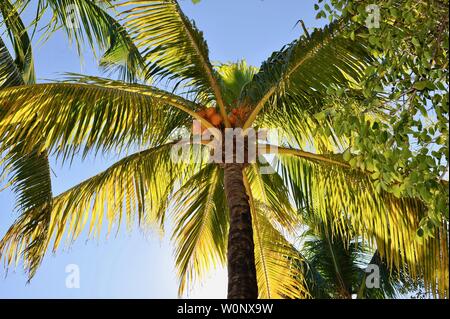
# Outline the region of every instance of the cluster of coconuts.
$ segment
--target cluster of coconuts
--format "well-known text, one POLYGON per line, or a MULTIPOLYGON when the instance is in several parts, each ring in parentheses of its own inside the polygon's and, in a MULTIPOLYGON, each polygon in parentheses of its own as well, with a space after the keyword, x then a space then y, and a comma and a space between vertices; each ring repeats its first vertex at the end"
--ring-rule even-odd
MULTIPOLYGON (((223 118, 218 112, 217 114, 216 108, 212 107, 204 108, 196 112, 199 116, 207 120, 214 126, 218 128, 222 126, 223 122, 223 118)), ((239 108, 234 108, 228 115, 228 120, 232 127, 235 127, 238 122, 242 122, 244 120, 247 110, 244 106, 239 108)), ((194 126, 193 129, 193 134, 202 134, 207 128, 202 125, 201 126, 200 130, 194 126)))

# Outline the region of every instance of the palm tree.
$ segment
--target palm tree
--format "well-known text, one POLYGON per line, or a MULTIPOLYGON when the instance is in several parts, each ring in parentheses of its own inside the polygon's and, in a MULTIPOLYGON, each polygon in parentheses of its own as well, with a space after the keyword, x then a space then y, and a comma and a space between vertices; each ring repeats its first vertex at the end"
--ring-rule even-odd
POLYGON ((382 260, 378 251, 372 249, 359 238, 349 240, 335 233, 330 225, 326 226, 312 214, 303 219, 304 224, 309 225, 307 230, 302 235, 302 242, 300 250, 305 259, 303 266, 308 270, 306 278, 308 283, 309 290, 315 298, 329 298, 346 299, 357 298, 380 299, 400 297, 404 291, 418 288, 403 269, 389 269, 386 263, 382 260), (370 265, 378 267, 377 273, 380 275, 378 279, 379 287, 366 287, 367 274, 365 269, 370 265))
MULTIPOLYGON (((302 37, 273 54, 258 70, 243 63, 212 66, 208 56, 208 48, 202 34, 174 0, 149 0, 140 2, 126 1, 115 6, 118 11, 126 41, 115 41, 102 58, 102 66, 108 71, 120 70, 124 81, 70 74, 64 82, 13 86, 0 90, 0 152, 6 154, 19 145, 26 152, 49 150, 64 161, 94 152, 123 153, 132 148, 138 152, 126 156, 106 170, 53 198, 48 208, 51 212, 44 221, 38 218, 43 211, 40 205, 25 208, 0 243, 0 251, 8 265, 23 255, 27 262, 41 259, 50 243, 56 251, 64 235, 71 243, 88 224, 89 235, 99 235, 104 221, 108 223, 108 233, 125 219, 130 228, 136 221, 143 227, 156 223, 162 227, 169 210, 175 223, 173 238, 181 293, 212 266, 226 261, 228 265, 228 298, 282 297, 299 298, 310 297, 303 267, 293 267, 302 263, 302 258, 290 240, 301 225, 297 210, 313 206, 327 225, 333 220, 333 230, 346 237, 345 224, 350 221, 355 235, 362 236, 375 245, 388 266, 406 265, 414 278, 424 278, 426 287, 445 296, 448 290, 448 260, 447 224, 444 220, 438 234, 420 244, 415 238, 419 222, 426 213, 426 207, 413 198, 398 198, 377 189, 370 170, 352 168, 342 154, 348 145, 333 129, 334 124, 330 118, 316 116, 332 106, 325 97, 330 87, 341 89, 348 96, 360 96, 357 86, 372 58, 360 38, 355 41, 340 36, 341 23, 337 22, 302 37), (179 144, 179 131, 184 128, 192 134, 192 118, 217 135, 233 125, 244 129, 265 127, 282 129, 286 134, 275 153, 270 145, 261 143, 262 152, 280 160, 274 174, 261 174, 261 161, 221 163, 207 161, 215 146, 195 138, 189 141, 191 161, 179 162, 171 160, 172 149, 179 144), (204 117, 205 108, 219 115, 219 123, 204 117), (165 81, 169 90, 164 90, 151 83, 165 81), (202 152, 201 161, 192 160, 199 148, 202 152), (233 111, 238 114, 237 121, 228 114, 233 111)), ((354 111, 357 115, 363 107, 355 102, 354 111)))
MULTIPOLYGON (((1 59, 0 80, 0 88, 34 84, 36 80, 31 40, 27 31, 31 27, 36 27, 47 9, 51 9, 53 16, 46 26, 45 37, 49 38, 51 31, 62 28, 70 39, 75 41, 79 54, 82 50, 84 36, 93 49, 95 45, 101 49, 108 50, 119 44, 129 48, 130 53, 137 52, 125 31, 106 11, 106 0, 103 5, 93 1, 68 0, 63 2, 52 0, 38 0, 36 17, 30 26, 26 27, 19 14, 29 5, 30 1, 13 3, 9 0, 0 0, 0 27, 4 27, 12 45, 15 58, 10 55, 6 46, 0 37, 0 55, 1 59), (66 22, 70 20, 71 24, 77 23, 77 28, 70 27, 66 22), (76 12, 78 14, 67 16, 72 12, 76 12)), ((9 183, 17 196, 16 207, 20 210, 26 211, 34 207, 41 207, 40 212, 35 218, 35 222, 24 231, 32 232, 41 226, 40 236, 44 236, 50 216, 49 208, 52 197, 52 191, 48 155, 45 150, 39 151, 37 147, 30 152, 26 152, 19 146, 12 148, 0 162, 3 166, 4 174, 0 178, 5 178, 9 172, 10 178, 9 183)), ((27 266, 30 272, 30 277, 34 275, 43 255, 35 254, 32 250, 39 249, 35 246, 24 252, 37 257, 29 258, 30 262, 27 266)))

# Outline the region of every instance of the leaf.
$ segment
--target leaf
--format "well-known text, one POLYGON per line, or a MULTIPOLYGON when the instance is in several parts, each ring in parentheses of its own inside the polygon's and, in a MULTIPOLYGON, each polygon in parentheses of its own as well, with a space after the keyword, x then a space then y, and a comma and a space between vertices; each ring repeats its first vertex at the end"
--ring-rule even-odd
MULTIPOLYGON (((290 178, 295 187, 296 192, 301 194, 302 204, 298 209, 306 208, 311 212, 317 215, 327 225, 332 226, 333 232, 344 238, 350 235, 345 228, 351 225, 356 235, 363 236, 371 243, 375 243, 382 257, 390 268, 396 268, 407 267, 409 273, 414 280, 424 279, 428 288, 443 291, 448 291, 448 283, 443 279, 448 273, 448 262, 440 262, 442 256, 448 256, 448 242, 443 240, 447 235, 447 227, 445 222, 440 223, 437 231, 438 235, 434 238, 429 237, 425 239, 426 243, 419 243, 416 239, 416 232, 422 219, 427 213, 423 203, 416 199, 410 198, 397 198, 383 190, 377 190, 377 183, 365 175, 356 171, 322 162, 317 163, 296 157, 283 155, 277 155, 281 158, 280 168, 283 178, 290 178)), ((384 188, 383 183, 378 183, 384 188)))
MULTIPOLYGON (((98 237, 101 232, 104 219, 108 222, 108 235, 112 229, 112 225, 116 225, 118 230, 121 224, 125 221, 129 229, 138 221, 140 226, 161 225, 167 205, 167 199, 172 191, 174 184, 185 174, 189 174, 189 166, 175 164, 170 160, 170 156, 173 143, 169 143, 127 156, 104 171, 73 187, 54 198, 52 207, 36 207, 21 214, 5 235, 0 242, 0 256, 9 265, 19 260, 28 244, 37 239, 39 244, 36 249, 27 251, 34 255, 26 257, 42 259, 52 240, 54 252, 58 248, 64 235, 70 244, 77 238, 88 224, 88 236, 98 237), (32 228, 34 224, 40 221, 40 213, 43 209, 47 209, 46 216, 50 216, 50 222, 47 228, 32 228)), ((25 266, 31 267, 27 258, 25 266)))
MULTIPOLYGON (((3 171, 0 179, 9 178, 8 183, 16 196, 16 209, 28 218, 32 217, 33 221, 21 229, 22 236, 31 236, 23 247, 23 254, 24 262, 29 278, 33 277, 42 260, 42 255, 37 253, 44 248, 43 239, 47 233, 50 221, 49 210, 51 206, 52 189, 48 156, 46 151, 38 151, 40 143, 36 144, 29 152, 24 151, 22 140, 17 146, 13 147, 6 152, 2 152, 3 157, 0 161, 0 165, 3 171)), ((35 81, 33 57, 31 43, 23 23, 14 6, 8 1, 1 1, 0 10, 11 39, 16 57, 14 61, 10 55, 2 39, 0 37, 0 89, 31 83, 35 81)), ((0 110, 0 122, 6 113, 3 104, 0 110)))
POLYGON ((0 123, 0 135, 3 139, 0 149, 13 146, 20 141, 24 141, 25 150, 32 150, 44 136, 45 148, 53 148, 65 160, 71 158, 81 149, 85 156, 89 151, 112 150, 119 151, 128 147, 133 143, 143 145, 157 145, 167 139, 172 132, 181 125, 190 125, 190 114, 195 114, 194 109, 198 108, 195 104, 175 95, 153 87, 141 85, 128 85, 122 82, 90 77, 77 79, 79 83, 64 83, 40 84, 10 88, 0 91, 0 105, 7 105, 8 113, 0 123))
POLYGON ((433 89, 434 87, 434 85, 429 81, 417 81, 419 82, 415 82, 413 87, 418 90, 421 91, 425 89, 426 88, 433 89))
POLYGON ((349 150, 347 149, 343 154, 343 158, 346 162, 350 161, 351 158, 351 154, 349 150))
POLYGON ((184 84, 196 89, 210 101, 215 100, 222 112, 222 117, 226 117, 225 107, 222 99, 222 95, 216 74, 209 60, 209 50, 203 35, 182 11, 176 0, 145 0, 138 3, 134 1, 125 1, 119 5, 126 8, 121 14, 126 28, 136 44, 147 64, 145 70, 145 79, 153 77, 175 81, 175 87, 184 84))
POLYGON ((268 113, 278 110, 285 110, 284 118, 295 117, 300 118, 300 110, 315 113, 320 112, 323 104, 323 97, 327 95, 327 89, 331 87, 341 88, 347 88, 350 82, 356 83, 364 76, 364 70, 371 58, 365 48, 359 44, 341 36, 341 28, 339 23, 334 23, 322 29, 315 30, 309 38, 301 38, 284 47, 279 51, 272 54, 270 58, 261 65, 260 70, 255 76, 252 82, 247 85, 241 96, 241 103, 250 104, 252 110, 246 121, 244 128, 248 128, 254 121, 263 108, 267 106, 264 111, 268 113))
POLYGON ((205 273, 213 268, 226 263, 226 257, 229 219, 223 188, 223 171, 215 164, 207 164, 196 174, 186 181, 174 195, 172 202, 174 208, 173 213, 175 225, 172 236, 175 247, 175 260, 179 282, 179 295, 183 294, 196 280, 200 280, 205 273))
POLYGON ((303 258, 293 246, 288 242, 283 234, 276 228, 277 221, 271 217, 277 215, 271 212, 271 207, 258 202, 254 198, 252 189, 247 178, 248 177, 244 177, 244 183, 246 187, 249 198, 252 216, 255 247, 255 257, 257 277, 258 284, 259 298, 305 298, 309 297, 309 293, 307 289, 302 267, 297 267, 303 264, 303 258))

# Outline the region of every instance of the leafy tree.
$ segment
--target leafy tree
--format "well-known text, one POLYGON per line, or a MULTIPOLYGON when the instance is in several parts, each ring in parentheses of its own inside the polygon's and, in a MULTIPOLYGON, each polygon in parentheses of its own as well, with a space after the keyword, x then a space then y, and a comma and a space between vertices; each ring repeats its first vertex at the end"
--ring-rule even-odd
MULTIPOLYGON (((0 251, 8 265, 23 255, 28 266, 31 259, 39 260, 51 243, 55 251, 65 236, 71 243, 87 225, 90 235, 99 235, 105 220, 109 231, 124 220, 130 227, 137 222, 143 227, 153 223, 163 226, 167 212, 171 212, 175 225, 173 237, 181 293, 192 282, 217 263, 228 263, 228 298, 284 297, 301 298, 310 296, 303 268, 294 266, 302 263, 301 257, 289 239, 301 225, 297 211, 306 207, 320 216, 323 222, 344 238, 362 236, 379 249, 380 255, 391 268, 405 265, 414 278, 423 278, 446 294, 449 284, 440 279, 448 274, 448 265, 442 257, 448 255, 447 230, 443 227, 435 237, 426 237, 421 244, 415 238, 419 223, 426 214, 426 206, 416 197, 402 198, 376 186, 379 180, 371 169, 349 164, 360 158, 348 151, 350 141, 334 119, 324 112, 345 107, 347 114, 361 114, 361 89, 356 84, 362 81, 368 69, 376 60, 363 42, 342 36, 342 20, 303 36, 275 53, 257 70, 242 63, 213 66, 209 60, 207 44, 202 34, 174 0, 149 0, 114 4, 123 24, 118 30, 130 36, 112 44, 102 57, 102 66, 109 72, 119 71, 124 81, 71 74, 63 82, 6 87, 1 89, 0 152, 7 154, 18 145, 26 152, 49 150, 64 162, 79 154, 123 152, 133 147, 141 150, 125 157, 109 168, 52 199, 47 230, 22 231, 38 223, 36 216, 42 212, 42 206, 23 207, 22 212, 0 243, 0 251), (184 128, 193 136, 192 119, 198 119, 205 128, 216 134, 233 125, 245 129, 253 127, 277 128, 285 132, 275 155, 270 145, 262 143, 263 153, 275 156, 279 161, 275 174, 261 174, 261 161, 238 163, 234 151, 231 163, 207 162, 211 152, 219 152, 213 145, 193 139, 190 143, 190 162, 177 162, 170 159, 174 145, 181 145, 177 134, 184 128), (346 93, 342 101, 329 99, 330 89, 346 93), (203 116, 206 109, 220 117, 218 123, 203 116), (169 91, 150 83, 168 82, 169 91), (197 149, 203 150, 202 161, 194 161, 197 149), (352 225, 353 232, 347 232, 347 223, 352 225), (235 119, 228 113, 234 111, 239 115, 235 119)), ((365 113, 365 122, 385 124, 383 112, 373 110, 365 113)))
MULTIPOLYGON (((354 141, 352 147, 371 159, 371 164, 375 166, 382 188, 396 195, 420 198, 428 206, 428 214, 421 222, 418 236, 432 236, 441 225, 442 215, 448 221, 448 182, 442 182, 442 178, 448 178, 448 39, 449 25, 448 10, 449 4, 447 0, 421 1, 398 0, 392 1, 377 1, 375 8, 371 1, 354 1, 332 0, 331 5, 315 6, 319 11, 318 16, 339 17, 347 22, 345 33, 351 38, 358 34, 364 38, 367 46, 377 58, 366 72, 366 76, 360 84, 365 96, 368 109, 378 107, 381 102, 379 97, 385 97, 393 106, 390 116, 390 122, 375 129, 377 133, 362 140, 354 141), (377 24, 373 24, 374 18, 379 20, 377 24)), ((349 134, 360 124, 351 119, 342 118, 349 134)))
POLYGON ((407 273, 401 269, 389 269, 387 265, 381 258, 378 251, 372 249, 360 238, 344 239, 338 234, 333 233, 333 229, 319 221, 316 216, 312 215, 303 219, 304 224, 309 225, 309 229, 302 234, 302 244, 300 250, 304 258, 303 266, 308 270, 306 278, 307 284, 312 295, 317 298, 331 298, 344 299, 359 298, 380 299, 401 297, 405 291, 416 290, 416 286, 407 273), (377 279, 379 287, 366 287, 366 281, 370 269, 366 270, 368 266, 376 267, 377 272, 371 275, 380 275, 377 279))
MULTIPOLYGON (((352 39, 358 34, 363 40, 376 59, 366 71, 366 77, 359 85, 364 93, 364 102, 368 110, 377 108, 387 100, 392 107, 389 112, 389 123, 374 126, 352 116, 347 116, 345 112, 334 112, 335 120, 342 123, 341 131, 352 140, 351 151, 362 156, 351 165, 370 167, 379 182, 377 186, 398 197, 405 196, 419 199, 427 206, 427 212, 420 222, 417 232, 418 240, 431 236, 439 236, 444 231, 443 241, 447 241, 449 204, 448 181, 448 90, 449 4, 447 0, 421 1, 398 0, 392 1, 377 1, 376 6, 370 1, 352 1, 332 0, 327 4, 321 1, 316 6, 319 17, 335 18, 346 21, 345 35, 352 39), (376 134, 358 134, 372 131, 376 134), (378 19, 378 25, 372 24, 378 19)), ((447 272, 441 276, 441 281, 449 281, 447 272)), ((425 283, 434 287, 434 283, 425 283)))

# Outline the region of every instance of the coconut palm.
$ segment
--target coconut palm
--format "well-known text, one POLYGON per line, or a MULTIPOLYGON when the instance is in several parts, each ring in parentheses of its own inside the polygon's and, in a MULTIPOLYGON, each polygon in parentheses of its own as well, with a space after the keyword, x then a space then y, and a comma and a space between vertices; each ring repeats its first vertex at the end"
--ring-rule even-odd
POLYGON ((327 226, 313 215, 303 219, 303 223, 309 225, 307 230, 302 235, 302 242, 300 250, 304 257, 303 266, 308 270, 306 278, 310 292, 316 298, 332 298, 342 299, 359 298, 380 299, 401 297, 404 292, 410 290, 416 290, 418 286, 411 280, 403 269, 389 269, 387 264, 382 260, 378 251, 372 249, 360 238, 346 239, 335 233, 330 225, 327 226), (379 287, 367 287, 365 283, 373 269, 368 266, 376 266, 377 270, 379 287))
MULTIPOLYGON (((23 207, 22 212, 0 243, 0 251, 8 265, 23 255, 27 263, 40 259, 51 244, 55 251, 65 236, 72 243, 87 226, 90 235, 99 235, 105 221, 108 233, 124 220, 130 227, 137 223, 143 228, 153 223, 163 227, 168 212, 174 223, 173 239, 181 293, 211 267, 228 262, 228 298, 286 297, 293 298, 310 297, 303 265, 304 261, 292 241, 302 222, 296 211, 308 207, 320 213, 322 220, 347 239, 351 235, 362 236, 378 248, 380 254, 389 266, 406 265, 414 278, 425 278, 426 287, 443 295, 448 291, 447 231, 445 221, 436 236, 419 243, 415 238, 419 222, 426 213, 426 207, 413 198, 399 198, 377 189, 370 170, 352 168, 349 163, 346 141, 333 131, 334 124, 330 118, 316 116, 332 106, 326 98, 329 88, 342 90, 347 96, 358 97, 360 93, 357 86, 372 58, 360 38, 355 41, 339 36, 342 25, 338 22, 305 35, 274 54, 257 69, 241 63, 213 66, 209 59, 207 45, 202 34, 174 0, 122 1, 114 7, 120 12, 120 22, 133 45, 118 41, 102 56, 102 65, 107 71, 125 74, 124 81, 70 74, 61 82, 8 87, 1 90, 0 152, 7 154, 18 145, 26 152, 48 150, 64 161, 70 161, 74 156, 101 153, 123 154, 133 148, 137 152, 126 156, 106 170, 53 198, 44 222, 38 218, 43 212, 41 205, 23 207), (180 139, 182 129, 188 130, 191 138, 199 133, 192 128, 192 119, 200 121, 207 134, 220 139, 225 128, 251 128, 277 128, 284 132, 278 147, 260 142, 260 155, 269 155, 279 160, 272 175, 263 173, 261 160, 239 162, 235 150, 224 155, 232 160, 225 162, 208 160, 221 149, 207 139, 180 139), (188 161, 173 161, 173 149, 183 144, 188 146, 188 161), (354 230, 352 234, 345 231, 348 221, 354 230), (165 89, 152 83, 167 83, 165 89)), ((367 120, 379 119, 379 114, 367 114, 367 120)), ((355 102, 353 111, 357 113, 363 108, 355 102)))

